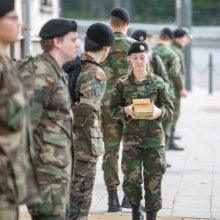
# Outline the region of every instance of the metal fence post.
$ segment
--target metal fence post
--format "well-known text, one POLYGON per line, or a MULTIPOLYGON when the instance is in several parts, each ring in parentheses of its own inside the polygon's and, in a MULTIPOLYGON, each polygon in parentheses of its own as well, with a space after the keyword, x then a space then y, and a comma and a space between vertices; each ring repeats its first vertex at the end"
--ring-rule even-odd
POLYGON ((24 41, 22 46, 23 46, 24 57, 32 54, 32 43, 31 26, 31 0, 22 0, 22 13, 23 31, 24 41))
POLYGON ((211 53, 209 55, 209 80, 208 78, 209 84, 209 94, 212 94, 213 92, 213 57, 211 53))
MULTIPOLYGON (((176 23, 178 27, 186 27, 190 30, 191 30, 192 20, 192 0, 176 0, 176 23)), ((184 52, 185 57, 185 61, 186 73, 185 77, 186 85, 186 89, 189 91, 191 91, 192 87, 191 82, 191 45, 189 42, 189 44, 185 49, 185 54, 184 52)))

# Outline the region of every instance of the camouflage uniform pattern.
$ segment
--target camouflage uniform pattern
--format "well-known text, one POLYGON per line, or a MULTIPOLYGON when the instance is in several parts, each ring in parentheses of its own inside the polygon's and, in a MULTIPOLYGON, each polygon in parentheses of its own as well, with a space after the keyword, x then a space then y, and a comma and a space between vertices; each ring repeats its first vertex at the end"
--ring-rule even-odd
MULTIPOLYGON (((168 74, 169 80, 169 85, 170 91, 172 95, 172 100, 174 103, 176 99, 175 88, 179 88, 176 90, 179 90, 183 88, 183 85, 180 74, 180 62, 179 58, 175 52, 168 46, 162 45, 163 44, 158 44, 155 48, 155 50, 157 53, 161 58, 164 64, 168 74)), ((171 119, 163 121, 163 125, 166 137, 166 139, 167 143, 168 143, 170 135, 173 118, 173 116, 171 119)))
POLYGON ((150 54, 150 68, 153 73, 161 77, 168 86, 169 84, 169 80, 167 72, 163 62, 161 58, 157 55, 155 51, 151 51, 150 54))
POLYGON ((165 84, 161 78, 151 73, 141 82, 137 81, 132 72, 131 75, 123 76, 117 83, 115 89, 112 93, 110 108, 113 117, 124 120, 123 141, 124 148, 123 149, 122 169, 124 177, 123 189, 129 201, 133 205, 137 205, 142 198, 141 192, 142 174, 142 162, 144 167, 144 181, 146 185, 144 186, 146 203, 146 210, 158 211, 161 207, 161 182, 164 172, 166 164, 165 163, 165 140, 164 133, 161 121, 171 116, 173 110, 173 106, 171 100, 170 95, 165 84), (150 98, 162 111, 160 118, 153 120, 134 120, 124 112, 124 107, 132 104, 132 98, 150 98))
POLYGON ((145 198, 145 211, 154 211, 156 212, 162 208, 161 189, 162 176, 165 172, 166 168, 166 163, 165 156, 160 156, 155 149, 151 148, 149 149, 145 149, 140 146, 133 146, 125 145, 123 149, 122 162, 122 169, 124 176, 130 178, 124 178, 123 186, 123 190, 129 199, 130 203, 134 205, 138 204, 142 199, 142 182, 144 182, 145 198), (143 170, 143 175, 144 179, 142 181, 142 168, 143 170), (142 167, 141 163, 143 165, 143 169, 142 167))
POLYGON ((34 148, 36 155, 36 166, 37 176, 40 187, 40 191, 41 201, 31 206, 28 206, 29 211, 34 219, 39 219, 64 220, 65 216, 66 204, 68 192, 68 181, 70 180, 71 164, 72 126, 72 113, 70 99, 67 86, 67 76, 61 69, 53 58, 49 54, 44 53, 23 63, 20 67, 21 72, 21 76, 25 86, 31 109, 32 122, 34 141, 34 148))
MULTIPOLYGON (((91 63, 87 63, 82 66, 76 84, 76 97, 79 96, 79 102, 77 102, 73 105, 74 121, 74 171, 70 187, 70 198, 69 219, 74 220, 87 220, 91 204, 92 196, 92 192, 96 174, 96 167, 99 157, 104 154, 104 147, 103 136, 101 130, 101 120, 100 110, 101 100, 104 94, 106 84, 106 80, 104 72, 101 67, 91 63)), ((96 62, 93 58, 85 54, 81 54, 81 59, 92 60, 90 61, 96 62)))
POLYGON ((103 164, 104 178, 106 186, 108 191, 114 191, 120 183, 118 175, 118 164, 120 144, 122 139, 123 123, 122 121, 117 119, 113 119, 109 111, 109 106, 111 93, 118 79, 123 76, 127 74, 129 66, 127 58, 127 53, 130 46, 135 40, 118 32, 115 32, 115 43, 111 47, 109 54, 104 63, 102 63, 107 80, 106 90, 102 102, 103 106, 102 107, 102 126, 104 138, 105 148, 105 154, 103 160, 103 164))
POLYGON ((38 193, 37 188, 36 180, 33 169, 33 158, 34 156, 31 147, 32 145, 31 140, 29 110, 22 85, 9 59, 5 56, 0 56, 0 207, 1 219, 15 219, 17 212, 17 208, 19 204, 23 204, 25 203, 30 204, 34 202, 38 193))
POLYGON ((184 88, 185 88, 185 62, 183 49, 179 44, 174 41, 171 48, 177 55, 179 59, 179 63, 180 67, 179 72, 179 81, 182 83, 178 84, 175 84, 174 87, 174 93, 175 97, 174 102, 174 108, 173 121, 171 130, 175 131, 175 127, 180 115, 180 101, 181 103, 180 90, 184 88))

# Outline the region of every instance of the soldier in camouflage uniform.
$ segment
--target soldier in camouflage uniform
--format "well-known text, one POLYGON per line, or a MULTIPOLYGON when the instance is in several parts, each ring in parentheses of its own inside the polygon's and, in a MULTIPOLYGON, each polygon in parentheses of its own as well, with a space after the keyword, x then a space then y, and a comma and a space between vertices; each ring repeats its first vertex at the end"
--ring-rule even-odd
POLYGON ((15 71, 15 68, 12 67, 12 63, 6 55, 6 50, 9 44, 13 43, 18 40, 19 30, 21 25, 18 19, 18 17, 14 9, 14 0, 1 0, 0 5, 0 219, 5 220, 13 220, 17 219, 18 213, 17 214, 19 204, 31 204, 35 201, 37 193, 37 184, 33 169, 33 153, 32 149, 29 110, 22 85, 15 71))
MULTIPOLYGON (((172 43, 173 35, 172 31, 169 28, 165 27, 160 31, 159 38, 159 42, 154 48, 158 55, 160 56, 164 63, 167 71, 170 83, 169 82, 170 90, 170 91, 172 95, 172 101, 175 102, 174 88, 178 88, 180 91, 183 87, 183 83, 181 79, 180 70, 180 60, 176 53, 170 47, 172 43)), ((166 147, 170 149, 177 150, 183 150, 183 148, 182 148, 175 144, 175 145, 169 143, 174 142, 173 137, 169 140, 171 132, 172 121, 173 119, 170 120, 165 120, 163 121, 164 129, 166 137, 166 147)))
MULTIPOLYGON (((163 61, 161 59, 153 49, 151 49, 149 53, 150 59, 150 63, 149 61, 150 67, 153 72, 154 73, 159 76, 163 79, 165 83, 169 84, 169 80, 168 77, 163 61)), ((148 34, 145 30, 139 29, 137 30, 135 30, 131 35, 131 37, 138 41, 143 41, 148 45, 149 49, 151 45, 148 44, 148 34)))
POLYGON ((184 49, 187 45, 189 43, 190 37, 187 31, 181 28, 177 28, 173 33, 173 38, 174 36, 173 42, 171 47, 173 50, 177 55, 179 57, 180 67, 179 75, 181 83, 181 87, 177 84, 174 85, 174 93, 175 97, 174 102, 174 109, 173 122, 171 127, 170 144, 169 148, 174 149, 179 147, 174 141, 174 135, 176 124, 179 118, 180 114, 180 108, 181 98, 187 97, 187 92, 185 88, 185 68, 184 49))
MULTIPOLYGON (((158 75, 159 76, 163 79, 165 83, 169 88, 170 85, 168 84, 170 84, 168 76, 167 71, 163 62, 161 58, 154 49, 150 48, 152 42, 153 41, 149 40, 148 34, 145 30, 139 29, 132 33, 131 37, 137 40, 138 41, 144 41, 148 46, 150 50, 149 55, 150 59, 149 57, 150 68, 154 74, 158 75)), ((169 132, 170 122, 167 122, 167 120, 163 120, 163 127, 164 129, 167 142, 168 142, 167 138, 169 134, 169 132)), ((167 167, 171 167, 172 166, 168 163, 167 162, 167 167)), ((166 146, 167 148, 167 143, 166 146)))
MULTIPOLYGON (((121 210, 117 193, 117 188, 120 183, 118 173, 118 165, 119 153, 120 145, 122 137, 123 124, 120 119, 113 119, 109 111, 110 94, 115 85, 116 81, 122 76, 127 74, 128 68, 129 66, 127 60, 127 52, 130 46, 135 40, 127 36, 126 36, 128 27, 129 19, 129 14, 125 9, 121 8, 116 8, 111 11, 110 16, 110 24, 114 32, 115 36, 115 42, 111 48, 108 56, 104 63, 100 64, 103 66, 106 76, 107 80, 106 90, 102 102, 102 126, 104 138, 105 148, 105 154, 103 160, 104 181, 108 192, 108 211, 113 212, 121 210)), ((125 207, 129 207, 129 206, 124 198, 121 206, 125 207)))
POLYGON ((161 209, 161 185, 162 177, 165 171, 166 166, 165 159, 165 139, 161 120, 171 117, 173 107, 167 87, 162 79, 154 74, 147 68, 148 62, 148 46, 143 42, 137 42, 132 44, 128 52, 130 60, 132 66, 131 73, 119 79, 114 90, 111 94, 110 109, 113 117, 124 121, 123 140, 122 170, 124 175, 123 190, 132 206, 132 220, 142 220, 143 216, 140 209, 140 202, 142 199, 142 182, 144 182, 146 218, 148 220, 156 220, 157 211, 161 209), (132 103, 133 99, 141 99, 143 98, 147 98, 151 100, 153 104, 153 115, 145 118, 147 119, 138 119, 134 112, 132 103), (143 170, 143 181, 142 178, 142 168, 143 170))
POLYGON ((101 23, 95 23, 89 27, 86 33, 85 44, 85 53, 81 55, 81 59, 85 61, 85 65, 81 65, 81 70, 77 78, 75 89, 75 93, 76 101, 73 106, 74 120, 75 118, 73 129, 74 127, 74 171, 70 191, 70 201, 69 220, 87 220, 91 204, 92 194, 96 172, 96 167, 99 157, 104 154, 104 145, 102 137, 103 137, 101 130, 100 111, 101 100, 104 94, 106 83, 105 73, 99 63, 105 59, 114 40, 114 34, 109 27, 101 23))
POLYGON ((68 197, 68 186, 70 178, 71 166, 72 127, 72 113, 70 99, 67 84, 67 75, 61 68, 64 63, 75 58, 77 50, 79 46, 77 39, 77 35, 76 31, 77 27, 76 23, 61 19, 52 19, 42 27, 39 35, 42 38, 40 42, 44 53, 28 61, 20 66, 21 74, 27 93, 31 108, 31 113, 34 141, 34 148, 36 155, 36 169, 40 192, 41 201, 30 206, 28 208, 33 220, 65 220, 66 205, 68 197))

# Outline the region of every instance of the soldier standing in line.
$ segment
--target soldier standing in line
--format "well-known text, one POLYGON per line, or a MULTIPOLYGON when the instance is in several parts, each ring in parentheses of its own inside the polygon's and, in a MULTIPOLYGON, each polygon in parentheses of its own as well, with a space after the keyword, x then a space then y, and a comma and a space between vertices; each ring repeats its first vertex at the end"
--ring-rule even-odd
POLYGON ((36 169, 39 186, 41 201, 27 207, 33 220, 64 220, 66 213, 66 205, 68 198, 71 167, 72 125, 72 113, 69 93, 68 88, 67 74, 62 69, 62 65, 66 62, 75 58, 79 46, 76 33, 77 27, 76 23, 61 19, 52 19, 42 26, 39 36, 41 37, 40 43, 44 52, 36 57, 32 58, 25 64, 20 66, 21 73, 20 73, 26 89, 31 108, 31 113, 34 141, 34 148, 36 155, 36 169))
MULTIPOLYGON (((118 165, 119 153, 122 136, 123 126, 123 122, 119 119, 113 119, 109 111, 110 94, 115 85, 116 81, 122 76, 127 74, 128 68, 129 66, 127 60, 127 52, 130 46, 135 40, 127 36, 128 25, 130 20, 128 12, 123 8, 114 8, 110 13, 110 25, 115 35, 115 42, 112 46, 105 62, 101 64, 103 67, 106 75, 107 81, 106 90, 102 102, 102 126, 104 138, 105 148, 105 154, 103 160, 104 181, 108 192, 108 211, 113 212, 120 211, 121 209, 118 198, 117 189, 120 183, 118 173, 118 165)), ((125 197, 122 202, 122 207, 131 208, 125 197)))
POLYGON ((184 48, 189 44, 190 40, 190 36, 188 32, 184 29, 182 28, 177 28, 173 33, 173 42, 171 47, 178 56, 179 58, 180 65, 180 69, 179 76, 182 83, 182 87, 178 87, 178 85, 174 85, 174 93, 175 97, 174 102, 174 109, 173 122, 171 127, 170 142, 169 148, 171 149, 174 148, 178 148, 179 146, 174 142, 175 134, 175 127, 180 115, 180 108, 181 98, 183 98, 187 97, 187 92, 185 88, 185 65, 184 52, 184 48))
POLYGON ((128 54, 131 64, 131 71, 125 76, 120 78, 111 94, 110 106, 110 111, 113 117, 124 121, 123 140, 122 169, 124 175, 123 190, 129 201, 132 206, 132 220, 142 220, 143 216, 141 212, 140 202, 142 199, 142 182, 144 182, 146 219, 149 220, 156 220, 157 212, 162 208, 161 187, 162 177, 166 168, 165 151, 165 138, 162 124, 162 120, 170 117, 173 111, 173 107, 169 92, 163 80, 154 74, 147 68, 149 59, 148 55, 149 49, 145 42, 134 42, 129 49, 128 54), (152 115, 139 119, 134 110, 133 99, 150 99, 152 103, 152 115))
POLYGON ((3 220, 14 220, 18 218, 18 206, 21 204, 31 204, 35 201, 37 194, 37 185, 33 167, 33 148, 32 150, 29 110, 23 87, 11 62, 6 54, 7 47, 18 40, 21 25, 17 14, 14 10, 14 0, 1 0, 0 5, 0 218, 3 220))
MULTIPOLYGON (((159 38, 159 42, 154 48, 158 55, 160 56, 164 63, 167 71, 170 83, 170 91, 172 95, 172 99, 174 103, 176 98, 175 99, 174 89, 178 90, 180 91, 183 87, 183 83, 181 79, 180 70, 180 60, 177 54, 173 51, 171 47, 173 36, 173 34, 170 28, 166 27, 160 31, 159 38)), ((163 122, 165 129, 166 141, 166 145, 168 149, 175 150, 184 150, 184 148, 179 147, 174 141, 173 137, 171 134, 171 129, 173 116, 171 120, 166 120, 163 122)))
POLYGON ((101 130, 101 115, 100 108, 101 102, 106 86, 106 77, 102 67, 98 64, 104 61, 110 49, 110 47, 114 42, 114 34, 108 26, 101 23, 95 23, 89 27, 86 33, 85 44, 84 48, 86 52, 81 55, 82 62, 85 61, 85 64, 81 66, 81 70, 77 78, 75 88, 75 93, 76 101, 73 105, 74 121, 73 131, 75 136, 74 141, 74 167, 72 180, 70 188, 70 208, 68 214, 68 220, 87 220, 92 200, 92 194, 96 173, 96 167, 99 157, 104 154, 104 149, 103 136, 101 130))

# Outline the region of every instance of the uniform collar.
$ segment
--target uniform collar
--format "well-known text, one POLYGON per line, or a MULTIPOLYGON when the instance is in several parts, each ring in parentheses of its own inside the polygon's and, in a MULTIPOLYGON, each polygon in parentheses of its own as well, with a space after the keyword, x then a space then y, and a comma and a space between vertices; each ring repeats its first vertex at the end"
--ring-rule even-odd
POLYGON ((173 43, 174 46, 180 49, 183 49, 183 47, 178 43, 174 40, 173 43))
POLYGON ((54 68, 58 71, 62 71, 62 70, 59 66, 55 59, 52 57, 54 56, 52 56, 48 53, 43 53, 42 56, 45 60, 51 63, 54 68))
POLYGON ((89 55, 85 53, 82 53, 80 57, 82 60, 87 60, 92 61, 97 63, 94 58, 89 55))
POLYGON ((129 79, 132 85, 133 84, 142 85, 149 84, 153 83, 153 74, 151 72, 146 76, 144 80, 140 82, 136 80, 135 76, 134 76, 133 72, 132 72, 129 77, 129 79))

